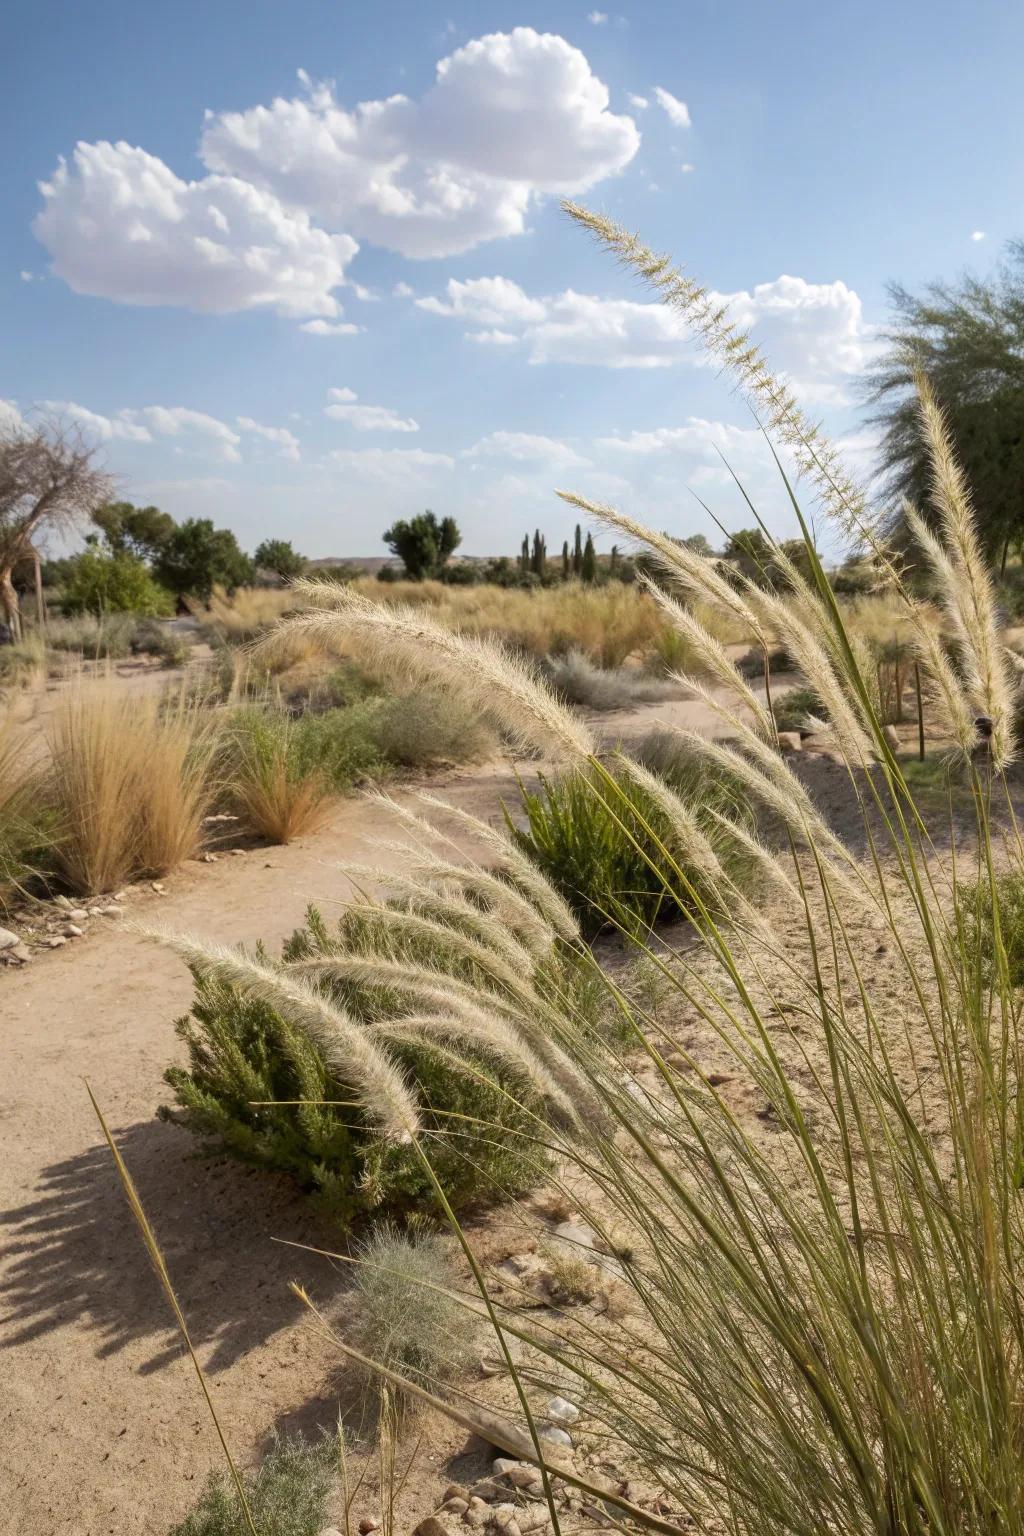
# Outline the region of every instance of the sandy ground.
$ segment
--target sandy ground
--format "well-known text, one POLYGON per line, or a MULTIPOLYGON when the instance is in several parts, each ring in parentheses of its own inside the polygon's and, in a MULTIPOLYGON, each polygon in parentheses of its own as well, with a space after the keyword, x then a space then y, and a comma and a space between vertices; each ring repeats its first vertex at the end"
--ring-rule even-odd
MULTIPOLYGON (((161 1073, 180 1051, 171 1023, 190 1006, 191 979, 176 957, 98 918, 87 937, 0 976, 0 1288, 0 1531, 25 1536, 162 1536, 190 1505, 219 1453, 193 1373, 168 1322, 168 1309, 142 1248, 84 1088, 88 1078, 107 1116, 158 1234, 231 1443, 243 1461, 257 1457, 273 1430, 331 1425, 337 1414, 336 1363, 286 1286, 294 1278, 327 1303, 343 1285, 330 1263, 273 1239, 332 1247, 337 1241, 288 1184, 229 1160, 197 1158, 192 1138, 154 1115, 168 1096, 161 1073)), ((332 862, 365 855, 364 834, 389 830, 382 812, 353 799, 340 804, 328 825, 306 841, 187 867, 165 881, 165 896, 139 886, 127 902, 133 915, 230 943, 263 938, 272 950, 299 924, 310 900, 329 909, 347 890, 332 862)), ((515 799, 515 781, 507 763, 434 779, 454 802, 484 816, 497 816, 501 798, 515 799)), ((466 1435, 434 1424, 417 1462, 426 1513, 466 1447, 466 1435)), ((603 719, 607 739, 640 735, 662 718, 714 729, 714 717, 700 705, 678 700, 603 719)))

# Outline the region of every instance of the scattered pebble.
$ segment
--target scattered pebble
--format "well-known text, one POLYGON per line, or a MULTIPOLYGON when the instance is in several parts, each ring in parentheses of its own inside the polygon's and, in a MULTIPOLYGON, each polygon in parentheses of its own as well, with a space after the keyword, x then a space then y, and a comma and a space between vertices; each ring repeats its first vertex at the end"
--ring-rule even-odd
POLYGON ((111 918, 122 916, 125 910, 123 906, 116 903, 113 903, 105 907, 95 909, 100 915, 111 918))
POLYGON ((548 1419, 556 1424, 563 1425, 575 1422, 580 1416, 580 1410, 575 1404, 560 1396, 554 1396, 547 1405, 546 1412, 548 1419))
POLYGON ((429 1515, 415 1527, 414 1536, 449 1536, 448 1528, 434 1515, 429 1515))
POLYGON ((67 907, 67 915, 70 921, 76 923, 81 923, 88 919, 89 914, 85 909, 67 907))
POLYGON ((46 941, 48 946, 52 949, 63 947, 66 945, 67 941, 66 937, 60 936, 52 936, 46 941))
POLYGON ((211 852, 206 852, 200 855, 199 861, 208 864, 218 861, 218 856, 211 852))
POLYGON ((0 928, 0 952, 12 949, 21 942, 18 934, 6 928, 0 928))
POLYGON ((379 1529, 381 1522, 379 1518, 375 1516, 366 1516, 361 1519, 358 1526, 358 1529, 362 1536, 370 1536, 371 1533, 379 1529))
POLYGON ((165 894, 165 887, 162 881, 153 881, 151 884, 151 889, 158 894, 163 895, 165 894))
POLYGON ((71 938, 83 936, 85 930, 75 922, 71 921, 64 924, 61 930, 62 935, 67 938, 71 938))
POLYGON ((549 1425, 540 1429, 539 1438, 567 1448, 572 1448, 572 1441, 570 1435, 563 1429, 556 1425, 549 1425))

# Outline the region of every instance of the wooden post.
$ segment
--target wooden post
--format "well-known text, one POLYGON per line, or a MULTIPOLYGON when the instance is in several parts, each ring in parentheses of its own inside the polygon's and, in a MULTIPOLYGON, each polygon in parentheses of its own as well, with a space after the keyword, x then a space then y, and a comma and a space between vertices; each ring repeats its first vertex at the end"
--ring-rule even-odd
POLYGON ((925 741, 923 707, 920 671, 919 663, 915 661, 914 666, 916 702, 917 703, 919 760, 923 762, 925 758, 925 741))

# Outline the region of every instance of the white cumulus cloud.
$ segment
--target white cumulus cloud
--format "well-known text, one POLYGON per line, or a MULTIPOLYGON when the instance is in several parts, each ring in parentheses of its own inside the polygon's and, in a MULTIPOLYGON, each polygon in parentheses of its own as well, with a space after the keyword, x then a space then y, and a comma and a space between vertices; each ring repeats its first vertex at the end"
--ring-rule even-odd
POLYGON ((287 428, 264 425, 247 416, 238 416, 235 423, 245 432, 255 435, 275 446, 281 458, 296 462, 300 460, 300 447, 298 438, 287 428))
POLYGON ((439 472, 451 470, 454 466, 454 459, 446 454, 417 449, 393 449, 374 448, 359 450, 333 450, 324 457, 328 468, 345 471, 346 477, 356 477, 406 493, 429 480, 439 472))
POLYGON ((649 99, 640 95, 629 93, 628 99, 633 108, 640 111, 648 109, 649 104, 649 99))
POLYGON ((334 322, 321 319, 316 319, 304 322, 300 326, 301 330, 310 334, 318 336, 328 336, 349 335, 358 333, 365 328, 350 322, 334 322))
POLYGON ((137 305, 174 305, 217 314, 265 307, 287 316, 337 316, 341 310, 331 293, 343 282, 345 269, 359 245, 346 233, 332 234, 314 226, 307 212, 294 206, 286 209, 273 193, 232 176, 213 175, 191 183, 180 179, 161 160, 126 143, 78 144, 70 164, 62 159, 50 181, 40 184, 44 202, 32 228, 52 258, 53 270, 76 291, 137 305))
POLYGON ((120 417, 129 422, 141 422, 154 435, 174 437, 198 437, 207 441, 218 457, 227 462, 239 462, 241 458, 239 450, 240 436, 226 423, 208 414, 185 407, 168 407, 159 405, 121 411, 120 417))
POLYGON ((507 278, 497 276, 463 280, 450 279, 446 286, 447 298, 427 297, 415 300, 418 307, 432 313, 460 318, 481 325, 503 325, 515 322, 541 321, 546 315, 545 301, 530 298, 518 284, 507 278))
POLYGON ((84 429, 86 433, 102 441, 117 439, 144 442, 152 441, 151 433, 146 427, 129 419, 125 412, 109 417, 95 412, 75 402, 46 400, 40 403, 44 409, 59 417, 71 420, 84 429))
POLYGON ((559 36, 521 27, 473 40, 438 62, 434 83, 418 102, 400 94, 348 108, 337 100, 332 86, 303 79, 304 95, 208 118, 200 151, 208 168, 264 188, 289 206, 303 208, 327 228, 341 229, 414 258, 457 254, 484 240, 522 232, 532 198, 548 193, 580 192, 626 167, 640 144, 633 119, 610 113, 608 88, 592 73, 585 55, 559 36))
POLYGON ((691 119, 687 105, 661 86, 654 86, 654 93, 655 99, 662 108, 674 126, 680 128, 687 128, 691 126, 691 119))
POLYGON ((355 403, 359 397, 350 388, 330 388, 327 395, 331 403, 325 407, 325 416, 341 421, 360 431, 374 431, 415 432, 419 430, 419 424, 413 418, 402 418, 393 410, 387 407, 355 403))
POLYGON ((730 316, 742 327, 751 329, 776 372, 783 372, 800 400, 809 404, 842 405, 850 403, 853 377, 862 373, 878 350, 877 329, 864 321, 861 297, 842 281, 815 284, 797 276, 783 275, 772 282, 759 284, 750 291, 713 295, 728 306, 730 316))
POLYGON ((499 430, 489 434, 462 452, 462 457, 507 459, 520 462, 537 462, 561 467, 586 465, 588 461, 569 445, 549 436, 499 430))

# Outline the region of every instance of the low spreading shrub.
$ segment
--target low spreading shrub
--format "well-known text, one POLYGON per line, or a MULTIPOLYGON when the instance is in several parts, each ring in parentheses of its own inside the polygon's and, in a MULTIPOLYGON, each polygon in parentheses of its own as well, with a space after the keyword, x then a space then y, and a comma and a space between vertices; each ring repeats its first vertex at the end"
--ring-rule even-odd
POLYGON ((461 702, 444 693, 429 689, 391 697, 381 703, 375 717, 375 735, 382 756, 393 763, 409 768, 425 768, 446 763, 480 762, 494 752, 496 743, 493 731, 461 702))
MULTIPOLYGON (((569 903, 585 935, 592 938, 609 922, 637 935, 658 922, 688 916, 688 906, 676 882, 672 895, 666 894, 662 877, 650 866, 665 862, 645 822, 691 876, 698 891, 705 891, 701 873, 678 847, 665 817, 644 790, 629 780, 613 765, 610 770, 623 796, 612 809, 601 802, 609 795, 595 769, 572 770, 549 779, 542 775, 538 792, 521 787, 521 807, 527 820, 520 828, 506 806, 506 822, 521 849, 530 856, 569 903)), ((634 754, 640 763, 661 777, 688 805, 731 878, 742 887, 752 873, 744 852, 709 812, 716 811, 741 822, 746 818, 743 796, 727 778, 714 776, 705 765, 689 756, 667 733, 649 737, 634 754)))
POLYGON ((128 613, 109 613, 99 617, 89 613, 50 622, 45 633, 46 646, 52 650, 80 653, 87 660, 118 660, 129 656, 138 621, 135 615, 128 613))
POLYGON ((52 866, 53 817, 45 799, 43 770, 30 741, 17 732, 12 722, 0 718, 0 912, 25 891, 27 883, 52 866))
POLYGON ((123 613, 147 617, 173 612, 173 600, 168 592, 155 581, 144 561, 125 551, 110 552, 99 548, 87 548, 72 560, 63 585, 62 608, 67 616, 90 614, 100 619, 109 614, 123 613))
POLYGON ((130 648, 133 654, 149 655, 158 658, 163 666, 170 668, 182 667, 188 660, 190 648, 182 633, 152 618, 144 618, 138 622, 130 641, 130 648))
POLYGON ((776 727, 779 731, 802 731, 809 717, 823 719, 823 708, 820 698, 813 689, 804 685, 798 685, 779 694, 773 699, 773 711, 776 727))
POLYGON ((991 980, 995 959, 994 908, 998 903, 1000 935, 1005 955, 1009 985, 1014 988, 1024 987, 1024 868, 1016 865, 998 876, 994 904, 992 883, 986 878, 971 882, 959 882, 957 889, 957 914, 960 925, 962 949, 965 956, 971 959, 986 980, 991 980))
POLYGON ((629 668, 603 669, 597 666, 581 651, 573 650, 549 663, 546 670, 554 690, 568 703, 605 711, 619 710, 647 702, 655 702, 670 696, 677 691, 673 687, 629 668))
MULTIPOLYGON (((297 1437, 277 1439, 257 1470, 243 1478, 243 1485, 255 1527, 261 1536, 316 1536, 326 1526, 329 1500, 334 1484, 335 1452, 329 1439, 313 1445, 297 1437)), ((194 1510, 172 1529, 171 1536, 251 1536, 251 1528, 244 1516, 233 1481, 223 1474, 212 1473, 194 1510)))
POLYGON ((28 632, 21 641, 11 644, 0 644, 0 689, 27 686, 42 680, 46 672, 46 649, 42 636, 37 632, 28 632))
MULTIPOLYGON (((189 1067, 171 1067, 165 1075, 193 1133, 244 1160, 287 1174, 334 1220, 346 1225, 368 1211, 402 1214, 431 1203, 433 1187, 413 1147, 382 1138, 326 1061, 324 1049, 271 1005, 199 969, 192 1012, 176 1028, 188 1051, 189 1067)), ((384 982, 326 974, 320 984, 325 994, 369 1031, 384 1032, 387 1050, 413 1087, 422 1108, 426 1144, 448 1198, 456 1209, 530 1187, 541 1175, 546 1161, 530 1142, 540 1101, 519 1081, 511 1095, 504 1083, 511 1073, 483 1043, 466 1047, 453 1020, 432 1039, 420 1031, 389 1030, 393 1018, 402 1018, 405 995, 384 982)), ((285 947, 285 962, 357 961, 355 971, 368 976, 377 960, 427 967, 444 965, 444 931, 404 939, 380 917, 390 909, 357 902, 343 917, 333 937, 315 909, 285 947)), ((476 975, 473 965, 465 966, 464 980, 476 975)))
POLYGON ((385 766, 377 740, 376 723, 378 708, 373 700, 350 708, 294 717, 273 706, 254 702, 234 710, 222 731, 219 756, 227 800, 251 832, 277 843, 285 843, 320 824, 332 796, 350 789, 360 779, 381 772, 385 766))

